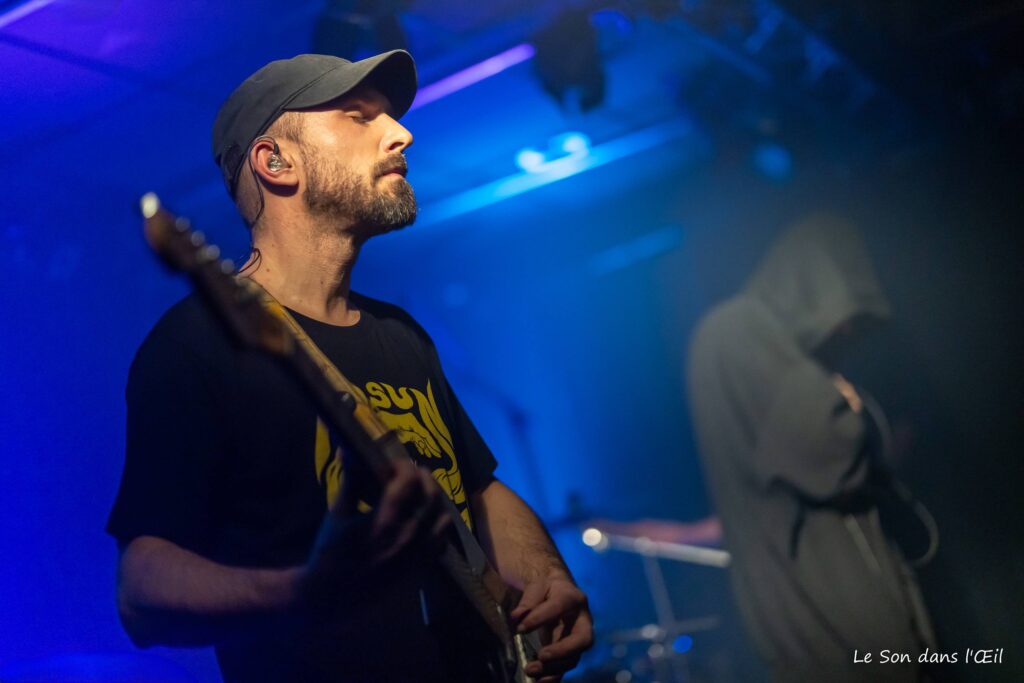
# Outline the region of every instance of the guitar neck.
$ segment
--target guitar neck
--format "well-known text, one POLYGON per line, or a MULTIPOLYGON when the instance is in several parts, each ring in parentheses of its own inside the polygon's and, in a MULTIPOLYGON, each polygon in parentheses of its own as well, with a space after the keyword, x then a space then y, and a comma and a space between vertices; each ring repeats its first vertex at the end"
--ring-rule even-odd
MULTIPOLYGON (((392 469, 392 463, 410 456, 398 436, 379 419, 361 389, 338 371, 283 306, 252 280, 235 277, 233 263, 219 260, 219 249, 206 243, 201 233, 192 232, 187 222, 163 210, 156 195, 148 194, 142 198, 146 240, 171 268, 186 272, 228 329, 243 345, 259 349, 278 359, 293 374, 312 401, 321 419, 341 438, 345 449, 368 469, 367 484, 377 489, 363 492, 369 502, 374 501, 392 469)), ((507 616, 519 601, 520 593, 506 585, 488 561, 486 555, 449 498, 444 496, 453 529, 438 563, 501 646, 502 660, 500 681, 525 681, 524 663, 535 658, 540 646, 538 633, 513 635, 507 616)))
MULTIPOLYGON (((287 311, 266 292, 261 297, 261 305, 269 312, 282 320, 290 331, 293 342, 281 357, 313 400, 321 417, 341 438, 373 475, 379 485, 388 475, 390 462, 398 458, 408 458, 407 451, 393 432, 381 422, 367 402, 361 390, 341 373, 326 357, 287 311)), ((458 542, 447 543, 439 560, 447 575, 451 578, 494 636, 502 642, 510 642, 512 635, 505 616, 513 609, 520 596, 519 592, 507 586, 487 560, 484 551, 464 523, 453 503, 445 496, 458 542)))

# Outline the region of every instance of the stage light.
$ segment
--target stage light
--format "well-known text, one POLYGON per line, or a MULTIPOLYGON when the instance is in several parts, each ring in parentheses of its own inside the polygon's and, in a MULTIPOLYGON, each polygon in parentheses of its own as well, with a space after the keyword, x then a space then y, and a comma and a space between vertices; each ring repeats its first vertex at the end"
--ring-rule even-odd
POLYGON ((28 15, 38 11, 56 1, 54 0, 31 0, 22 4, 14 3, 12 7, 4 11, 0 11, 0 29, 15 22, 28 15))
POLYGON ((540 171, 546 162, 546 157, 543 153, 531 148, 526 148, 519 151, 516 155, 516 164, 519 168, 528 173, 535 173, 540 171))
POLYGON ((602 276, 625 268, 634 264, 648 260, 662 254, 667 253, 680 245, 682 241, 682 229, 678 226, 668 226, 621 243, 597 253, 589 261, 589 269, 595 275, 602 276))
POLYGON ((675 652, 682 654, 684 654, 692 649, 693 643, 693 638, 685 633, 676 637, 672 643, 672 647, 675 652))
POLYGON ((589 137, 582 133, 576 132, 567 132, 553 138, 552 145, 563 152, 570 154, 586 153, 590 147, 590 141, 589 137))
POLYGON ((355 60, 393 49, 408 49, 408 42, 398 14, 407 8, 412 0, 328 0, 314 24, 311 49, 314 53, 335 55, 343 58, 355 60))
POLYGON ((689 139, 691 143, 691 152, 695 157, 707 154, 707 141, 698 135, 696 130, 688 120, 677 118, 642 129, 634 131, 619 138, 601 143, 589 149, 586 154, 569 155, 546 162, 536 172, 520 172, 456 194, 424 206, 421 211, 418 225, 436 224, 523 194, 587 171, 681 139, 689 139))
POLYGON ((549 25, 535 35, 532 41, 536 49, 534 64, 542 87, 562 105, 572 100, 581 111, 591 110, 603 102, 605 94, 605 73, 599 49, 597 33, 590 20, 589 13, 582 9, 571 9, 564 12, 549 25))
POLYGON ((592 527, 586 529, 582 534, 582 540, 585 545, 595 548, 599 546, 604 539, 603 533, 598 529, 592 527))
POLYGON ((547 171, 551 164, 570 158, 578 158, 589 153, 590 149, 590 138, 584 134, 577 132, 567 132, 550 138, 546 152, 541 152, 533 148, 525 148, 516 153, 516 163, 519 168, 528 173, 541 173, 547 171))
POLYGON ((781 181, 787 180, 791 177, 793 169, 793 163, 791 154, 788 149, 777 143, 771 142, 765 142, 758 145, 753 151, 753 162, 758 171, 772 180, 781 181))
POLYGON ((497 74, 515 65, 531 59, 535 52, 533 46, 525 43, 516 46, 440 80, 420 88, 410 110, 416 109, 497 74))
POLYGON ((610 540, 603 532, 596 528, 590 527, 583 531, 582 536, 583 543, 597 552, 605 552, 610 546, 610 540))
POLYGON ((656 624, 646 624, 641 629, 640 634, 643 639, 650 641, 657 640, 663 637, 663 629, 656 624))

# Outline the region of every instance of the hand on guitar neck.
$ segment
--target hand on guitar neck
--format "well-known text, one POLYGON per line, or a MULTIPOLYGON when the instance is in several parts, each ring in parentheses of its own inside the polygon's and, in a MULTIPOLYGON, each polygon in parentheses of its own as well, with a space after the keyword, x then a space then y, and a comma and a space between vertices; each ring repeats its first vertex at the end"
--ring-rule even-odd
POLYGON ((521 600, 510 616, 524 632, 540 628, 547 630, 544 647, 540 650, 538 660, 530 662, 524 671, 540 683, 555 683, 561 680, 561 676, 576 666, 583 652, 593 644, 592 622, 585 594, 579 589, 567 574, 554 573, 544 577, 539 577, 526 585, 521 600))

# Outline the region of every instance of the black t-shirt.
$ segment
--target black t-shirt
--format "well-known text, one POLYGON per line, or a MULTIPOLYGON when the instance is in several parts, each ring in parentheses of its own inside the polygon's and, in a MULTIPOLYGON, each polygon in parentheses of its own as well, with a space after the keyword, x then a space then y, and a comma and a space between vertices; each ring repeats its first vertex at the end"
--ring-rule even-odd
MULTIPOLYGON (((140 535, 158 536, 215 561, 234 566, 273 568, 305 563, 326 510, 343 477, 340 459, 328 432, 297 383, 278 362, 258 351, 239 349, 199 296, 191 295, 171 308, 148 335, 131 366, 127 388, 127 430, 126 459, 120 489, 106 528, 122 544, 140 535)), ((408 314, 397 307, 354 294, 351 301, 362 311, 358 323, 348 327, 333 326, 293 313, 297 321, 339 370, 364 392, 383 420, 396 431, 416 463, 429 469, 472 526, 467 497, 491 479, 496 462, 445 379, 432 341, 408 314)), ((279 633, 268 640, 217 648, 225 680, 299 680, 295 662, 284 664, 279 633)), ((379 628, 391 631, 387 637, 421 638, 417 624, 399 624, 382 608, 360 620, 360 630, 379 628)), ((399 603, 419 602, 418 591, 397 586, 392 597, 399 603)), ((330 675, 317 680, 381 680, 377 675, 330 675)), ((421 653, 421 665, 429 665, 429 653, 421 653)), ((305 643, 303 658, 317 647, 305 643)))

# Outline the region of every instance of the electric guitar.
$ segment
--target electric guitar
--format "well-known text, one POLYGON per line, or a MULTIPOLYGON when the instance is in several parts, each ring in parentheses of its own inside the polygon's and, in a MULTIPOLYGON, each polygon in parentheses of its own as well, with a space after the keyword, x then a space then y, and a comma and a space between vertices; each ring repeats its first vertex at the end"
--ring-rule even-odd
MULTIPOLYGON (((235 276, 234 263, 220 259, 218 247, 206 243, 202 233, 191 231, 188 222, 163 209, 156 195, 149 193, 141 199, 145 236, 150 246, 171 269, 185 273, 241 345, 267 352, 283 362, 315 404, 320 417, 342 440, 347 456, 355 457, 378 484, 384 481, 390 469, 389 463, 410 457, 397 435, 380 420, 360 389, 341 374, 308 337, 283 306, 252 280, 235 276)), ((526 683, 529 679, 524 670, 527 663, 537 658, 541 645, 539 633, 517 634, 507 618, 519 601, 521 593, 504 583, 450 500, 444 495, 453 529, 438 563, 490 637, 493 646, 480 655, 489 678, 497 683, 526 683)))

